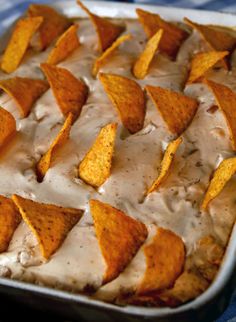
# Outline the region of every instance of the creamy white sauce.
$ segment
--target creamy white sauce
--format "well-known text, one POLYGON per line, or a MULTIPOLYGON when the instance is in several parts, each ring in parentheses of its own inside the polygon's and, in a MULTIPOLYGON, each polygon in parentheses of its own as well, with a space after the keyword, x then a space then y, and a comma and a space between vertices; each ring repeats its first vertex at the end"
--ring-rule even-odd
MULTIPOLYGON (((107 202, 146 224, 150 233, 146 243, 150 241, 156 226, 168 228, 182 237, 186 245, 187 254, 191 254, 198 239, 204 236, 213 235, 222 245, 226 245, 236 214, 236 201, 234 194, 236 187, 235 177, 230 181, 219 196, 211 202, 208 213, 200 213, 199 207, 209 182, 210 175, 222 159, 232 156, 233 152, 230 144, 228 128, 222 114, 218 109, 213 115, 206 111, 216 102, 204 84, 195 84, 187 86, 184 90, 185 94, 198 99, 199 108, 193 121, 183 135, 183 141, 176 155, 170 175, 157 192, 154 192, 144 199, 144 193, 157 176, 163 153, 169 141, 173 139, 153 103, 147 97, 147 109, 144 128, 132 136, 124 129, 113 106, 107 97, 99 80, 92 78, 91 71, 94 60, 98 56, 97 47, 97 37, 89 20, 81 20, 79 24, 80 47, 58 66, 68 68, 76 77, 84 79, 90 90, 89 97, 78 120, 73 125, 69 141, 59 153, 57 158, 47 173, 42 183, 37 182, 33 166, 47 150, 63 124, 63 117, 50 89, 35 104, 28 118, 20 120, 19 112, 12 99, 5 94, 0 95, 0 105, 12 113, 17 121, 18 134, 0 156, 0 194, 10 196, 15 193, 37 201, 78 208, 85 210, 83 217, 71 231, 58 251, 46 263, 41 256, 37 241, 26 224, 22 221, 15 232, 7 252, 0 254, 0 275, 81 292, 87 285, 99 288, 106 267, 98 245, 88 204, 90 197, 107 202), (102 127, 110 122, 119 122, 111 176, 97 191, 76 177, 76 168, 93 142, 102 127)), ((186 80, 190 58, 194 52, 198 51, 205 46, 197 33, 193 33, 184 43, 175 62, 157 53, 146 78, 138 82, 143 86, 149 84, 181 91, 186 80)), ((133 33, 133 39, 122 44, 105 65, 100 69, 104 72, 118 74, 134 79, 131 70, 132 64, 145 45, 145 35, 138 22, 127 21, 127 33, 133 33)), ((97 298, 111 300, 124 290, 135 288, 140 281, 146 268, 142 246, 132 261, 118 278, 100 289, 96 294, 97 298)), ((51 48, 42 53, 27 55, 22 64, 11 76, 42 78, 39 63, 45 61, 51 48)), ((235 58, 233 56, 233 71, 215 70, 208 73, 207 77, 218 82, 225 84, 236 90, 236 81, 235 58)), ((0 78, 8 78, 6 74, 0 73, 0 78)))

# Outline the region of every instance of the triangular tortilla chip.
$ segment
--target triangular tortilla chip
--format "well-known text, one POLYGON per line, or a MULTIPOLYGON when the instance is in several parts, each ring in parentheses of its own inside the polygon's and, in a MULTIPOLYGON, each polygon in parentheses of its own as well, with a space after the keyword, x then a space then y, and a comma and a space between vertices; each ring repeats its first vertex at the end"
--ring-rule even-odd
POLYGON ((141 9, 136 9, 137 14, 139 20, 143 27, 145 32, 150 39, 159 29, 163 29, 164 32, 159 45, 159 50, 164 53, 165 53, 172 58, 175 58, 182 43, 188 36, 188 33, 184 30, 175 25, 164 20, 157 14, 152 13, 141 9))
POLYGON ((185 246, 181 238, 172 232, 172 231, 161 228, 157 228, 156 234, 150 244, 149 244, 144 247, 144 251, 146 259, 146 270, 143 278, 140 285, 138 286, 137 293, 139 294, 143 294, 171 287, 175 281, 182 272, 184 266, 185 258, 185 246))
POLYGON ((48 151, 42 156, 40 160, 37 164, 36 169, 38 180, 40 182, 42 181, 46 173, 50 167, 56 156, 57 152, 66 142, 69 138, 71 128, 73 119, 73 117, 72 113, 69 113, 66 120, 65 121, 63 126, 57 136, 52 143, 48 151))
POLYGON ((49 54, 48 58, 47 59, 47 63, 55 65, 62 61, 70 55, 75 49, 79 47, 80 43, 77 35, 78 25, 73 25, 67 29, 60 37, 57 41, 55 45, 49 54))
POLYGON ((155 35, 151 38, 148 41, 144 50, 138 58, 135 63, 133 67, 133 73, 136 78, 141 79, 142 79, 147 75, 149 67, 151 63, 158 48, 161 38, 163 34, 163 30, 159 29, 155 35))
POLYGON ((14 100, 18 107, 21 115, 24 119, 29 114, 32 107, 34 103, 49 87, 48 83, 45 80, 27 78, 17 77, 8 79, 0 80, 0 88, 8 94, 14 100))
POLYGON ((52 42, 55 38, 61 34, 69 27, 71 23, 69 19, 66 17, 57 12, 56 10, 51 7, 45 5, 39 4, 31 4, 28 9, 28 15, 31 17, 42 16, 43 18, 43 22, 40 27, 39 30, 39 42, 37 45, 37 49, 42 50, 46 49, 52 42))
POLYGON ((103 279, 104 284, 109 282, 116 278, 125 268, 130 262, 146 239, 148 234, 146 226, 142 223, 126 215, 126 214, 110 205, 97 200, 90 200, 90 208, 94 223, 96 235, 98 239, 99 245, 107 267, 103 279))
POLYGON ((44 63, 45 64, 41 64, 41 68, 46 76, 54 95, 58 105, 62 112, 65 117, 71 112, 74 117, 74 122, 78 118, 81 112, 82 108, 85 103, 87 99, 88 93, 88 88, 85 83, 73 76, 71 72, 66 69, 62 68, 52 65, 44 63))
POLYGON ((108 48, 102 53, 100 57, 97 58, 93 66, 92 75, 95 77, 97 74, 100 68, 105 64, 108 59, 112 54, 119 46, 121 44, 126 41, 131 39, 133 37, 129 34, 125 34, 116 39, 109 48, 108 48))
POLYGON ((87 183, 95 187, 98 187, 103 184, 110 175, 115 142, 117 125, 116 123, 112 123, 103 127, 101 130, 92 146, 83 159, 79 165, 78 172, 80 178, 87 183))
POLYGON ((117 75, 100 73, 99 78, 108 96, 118 112, 123 125, 127 128, 130 133, 135 133, 139 131, 143 128, 144 121, 146 109, 145 98, 143 91, 139 84, 135 82, 135 81, 125 77, 117 75))
POLYGON ((79 209, 61 207, 55 205, 39 203, 28 199, 26 199, 17 195, 13 195, 12 199, 17 207, 23 219, 32 231, 39 243, 40 249, 42 254, 44 258, 49 259, 52 254, 56 252, 63 242, 67 236, 69 232, 78 222, 81 218, 83 214, 83 210, 79 209))
POLYGON ((124 27, 114 24, 106 19, 91 13, 84 5, 81 1, 77 0, 77 4, 88 14, 90 19, 96 30, 98 36, 99 46, 101 51, 105 51, 118 37, 124 30, 124 27))
POLYGON ((17 227, 21 220, 21 217, 13 201, 10 199, 0 195, 0 253, 6 251, 13 235, 17 227))
POLYGON ((27 18, 21 19, 17 22, 12 34, 2 58, 1 64, 1 68, 4 72, 9 73, 13 72, 19 66, 26 51, 33 35, 43 22, 43 17, 31 17, 27 18))
POLYGON ((193 28, 199 32, 202 37, 208 44, 212 50, 219 51, 231 51, 235 48, 236 42, 236 38, 231 35, 227 32, 226 32, 216 29, 212 26, 207 25, 203 25, 193 22, 187 18, 184 18, 185 23, 186 23, 193 28))
POLYGON ((11 113, 10 113, 6 110, 0 107, 0 148, 1 148, 6 144, 7 144, 12 137, 13 137, 16 132, 16 123, 15 119, 12 115, 11 113))
POLYGON ((153 102, 157 108, 168 128, 171 133, 179 135, 188 127, 192 120, 197 110, 198 106, 198 102, 194 99, 186 96, 180 93, 175 92, 164 88, 147 85, 146 89, 153 102))
POLYGON ((223 58, 228 55, 228 51, 220 52, 214 51, 210 51, 208 52, 204 52, 195 54, 192 59, 191 62, 189 77, 186 84, 190 84, 199 81, 209 69, 213 67, 218 62, 223 58))
POLYGON ((212 201, 223 189, 226 184, 236 172, 236 157, 232 158, 231 158, 223 160, 215 171, 212 179, 211 180, 204 198, 201 208, 204 210, 206 210, 210 201, 212 201))
POLYGON ((182 138, 180 137, 175 140, 169 143, 164 154, 161 164, 158 177, 157 178, 153 183, 149 189, 148 188, 147 194, 148 194, 158 189, 159 187, 162 183, 167 178, 169 174, 170 168, 172 164, 174 157, 179 146, 182 142, 182 138))
POLYGON ((205 82, 213 93, 215 97, 216 102, 223 114, 227 123, 229 129, 232 146, 233 150, 236 151, 236 93, 234 93, 231 89, 224 85, 220 84, 214 82, 209 80, 205 80, 205 82))

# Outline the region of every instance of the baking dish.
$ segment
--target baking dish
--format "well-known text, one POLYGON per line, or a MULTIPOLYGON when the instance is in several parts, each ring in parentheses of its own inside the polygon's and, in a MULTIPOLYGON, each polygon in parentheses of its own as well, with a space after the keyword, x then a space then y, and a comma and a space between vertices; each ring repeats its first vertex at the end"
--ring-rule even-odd
MULTIPOLYGON (((89 299, 84 296, 69 294, 64 292, 8 280, 1 279, 1 291, 11 293, 17 295, 23 300, 34 305, 43 306, 53 308, 73 317, 77 316, 81 316, 86 320, 94 320, 94 316, 101 320, 120 320, 121 318, 125 320, 137 320, 143 317, 150 320, 168 320, 172 319, 179 320, 211 320, 210 312, 216 314, 221 312, 227 303, 233 283, 227 286, 231 279, 235 265, 234 253, 236 248, 235 233, 233 233, 220 271, 215 281, 205 293, 192 302, 175 309, 163 308, 140 308, 127 306, 125 307, 119 307, 89 299)), ((196 21, 203 23, 221 24, 227 26, 234 26, 234 21, 235 17, 231 15, 216 13, 210 13, 188 10, 165 8, 161 8, 150 6, 144 6, 147 10, 160 13, 164 18, 172 20, 181 20, 185 15, 196 21)), ((96 13, 105 16, 112 17, 135 18, 135 5, 121 5, 117 3, 95 2, 87 2, 86 5, 96 13)), ((75 3, 71 1, 64 2, 54 3, 55 7, 63 11, 67 16, 84 16, 75 3)))

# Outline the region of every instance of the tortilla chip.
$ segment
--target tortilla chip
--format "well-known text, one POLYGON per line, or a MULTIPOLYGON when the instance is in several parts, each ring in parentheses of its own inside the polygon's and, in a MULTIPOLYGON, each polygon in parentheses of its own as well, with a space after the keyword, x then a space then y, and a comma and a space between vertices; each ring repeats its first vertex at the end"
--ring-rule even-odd
POLYGON ((32 107, 35 102, 49 87, 47 82, 43 80, 37 79, 26 78, 18 77, 13 78, 0 80, 0 88, 8 94, 15 102, 19 109, 20 113, 23 118, 28 116, 32 107))
POLYGON ((21 217, 15 205, 11 199, 5 197, 0 195, 0 253, 5 251, 7 250, 12 237, 17 227, 21 220, 21 217))
POLYGON ((117 125, 116 123, 110 123, 102 128, 95 141, 92 146, 83 159, 79 165, 78 170, 79 177, 84 181, 89 184, 95 187, 98 187, 102 185, 110 175, 115 142, 117 125))
POLYGON ((99 70, 106 62, 111 56, 115 50, 119 47, 119 45, 126 41, 131 39, 133 37, 129 34, 124 34, 126 35, 121 36, 114 41, 111 46, 104 51, 101 56, 97 58, 93 66, 92 75, 95 77, 97 74, 99 70))
POLYGON ((209 52, 205 52, 199 53, 193 56, 191 63, 190 71, 189 76, 187 83, 188 84, 190 84, 199 81, 201 77, 203 77, 206 72, 211 68, 218 62, 227 55, 229 55, 227 51, 222 52, 210 51, 209 52))
POLYGON ((219 51, 231 51, 235 48, 236 42, 236 38, 231 35, 227 32, 221 31, 223 30, 216 29, 212 26, 208 25, 203 25, 196 23, 192 21, 187 18, 184 18, 184 22, 199 32, 203 39, 205 40, 212 50, 219 51))
POLYGON ((179 146, 182 142, 182 138, 180 137, 175 140, 169 143, 166 150, 163 158, 161 164, 159 174, 157 178, 153 183, 151 187, 148 189, 147 194, 148 194, 158 189, 161 184, 165 181, 169 174, 170 168, 173 162, 174 157, 179 146))
POLYGON ((71 23, 69 19, 66 17, 57 12, 56 10, 51 7, 45 5, 39 4, 31 4, 28 9, 28 15, 31 17, 42 16, 43 18, 43 22, 40 27, 39 30, 39 43, 37 43, 37 49, 42 50, 46 49, 52 42, 55 38, 61 34, 69 27, 71 23))
POLYGON ((84 5, 81 1, 77 0, 77 4, 88 14, 90 19, 96 30, 96 31, 98 38, 99 43, 99 47, 101 51, 104 51, 112 45, 112 44, 124 30, 124 27, 114 24, 106 19, 91 13, 84 5))
POLYGON ((67 236, 69 232, 78 222, 81 218, 83 214, 83 210, 79 209, 70 208, 66 208, 54 205, 40 203, 21 197, 17 195, 13 195, 12 199, 17 207, 23 219, 32 231, 39 243, 40 248, 43 258, 49 259, 52 254, 56 252, 63 242, 67 236))
POLYGON ((205 82, 208 86, 214 95, 216 102, 223 114, 227 123, 229 129, 232 146, 233 150, 236 151, 236 95, 231 89, 224 85, 220 84, 214 82, 209 80, 205 80, 205 82))
POLYGON ((17 22, 2 58, 1 67, 2 70, 7 73, 10 73, 17 69, 20 64, 25 53, 29 45, 31 39, 33 35, 43 22, 43 17, 33 17, 31 18, 27 18, 21 19, 17 22))
POLYGON ((38 181, 41 182, 43 179, 46 173, 50 167, 53 161, 55 160, 57 152, 66 142, 69 138, 71 128, 73 119, 73 117, 72 113, 69 113, 66 120, 65 121, 63 126, 57 136, 52 143, 49 149, 41 158, 37 164, 36 169, 38 181))
POLYGON ((41 64, 41 68, 46 76, 54 95, 58 105, 62 112, 65 117, 70 113, 72 113, 75 121, 79 116, 81 112, 82 108, 85 103, 87 99, 88 93, 88 88, 86 84, 80 80, 73 76, 71 72, 66 69, 55 66, 48 64, 45 63, 41 64))
POLYGON ((149 67, 152 61, 157 50, 163 34, 163 29, 159 29, 155 35, 151 38, 148 41, 144 50, 136 61, 133 68, 133 73, 136 78, 141 79, 142 79, 147 75, 149 67))
POLYGON ((73 51, 79 47, 80 43, 77 35, 78 25, 73 25, 67 29, 60 37, 57 41, 51 52, 49 54, 47 61, 48 64, 52 64, 55 65, 62 61, 70 55, 73 51))
POLYGON ((150 38, 154 36, 158 30, 163 29, 164 32, 159 45, 159 50, 174 59, 176 56, 180 47, 184 40, 188 37, 188 33, 174 24, 165 21, 157 14, 152 13, 141 9, 135 9, 138 16, 139 21, 142 25, 147 36, 150 38))
POLYGON ((201 208, 204 210, 206 210, 208 206, 209 202, 210 202, 220 194, 226 184, 236 172, 236 157, 232 157, 234 158, 230 158, 223 160, 215 171, 212 179, 211 180, 204 198, 201 208))
POLYGON ((173 288, 165 290, 158 295, 159 299, 167 305, 171 307, 175 307, 193 299, 197 297, 207 289, 209 285, 209 282, 203 278, 200 274, 193 272, 184 271, 177 279, 175 283, 173 288))
POLYGON ((0 148, 1 148, 6 145, 9 141, 16 133, 16 122, 14 117, 13 117, 11 113, 1 107, 0 108, 0 148))
POLYGON ((171 287, 175 281, 182 272, 184 266, 185 260, 185 246, 181 238, 172 232, 172 231, 161 228, 157 228, 157 232, 152 241, 152 242, 144 247, 144 251, 146 259, 146 270, 143 278, 140 285, 138 286, 137 293, 140 294, 146 294, 153 291, 162 290, 171 287))
POLYGON ((130 133, 135 133, 141 130, 143 127, 146 109, 145 98, 143 91, 139 84, 135 82, 135 81, 125 77, 117 75, 100 73, 99 78, 108 96, 118 112, 121 120, 125 128, 127 128, 130 133))
POLYGON ((128 216, 124 213, 108 204, 95 200, 90 200, 90 208, 94 223, 96 234, 102 254, 106 263, 106 271, 103 278, 103 284, 110 282, 120 274, 130 262, 146 239, 148 234, 146 226, 142 223, 128 216))
POLYGON ((198 108, 198 102, 194 99, 184 95, 164 88, 147 85, 145 88, 146 89, 154 104, 157 108, 160 114, 168 128, 171 133, 179 135, 189 126, 192 120, 195 115, 198 108))

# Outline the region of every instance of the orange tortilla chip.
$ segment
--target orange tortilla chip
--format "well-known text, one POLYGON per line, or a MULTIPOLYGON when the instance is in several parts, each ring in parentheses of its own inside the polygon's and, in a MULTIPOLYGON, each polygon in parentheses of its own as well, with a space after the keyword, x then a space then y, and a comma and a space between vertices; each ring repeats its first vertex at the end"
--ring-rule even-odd
POLYGON ((232 146, 233 150, 236 151, 236 95, 231 89, 226 86, 214 82, 209 80, 204 81, 208 86, 214 95, 216 101, 226 120, 229 129, 232 146))
POLYGON ((43 50, 47 48, 52 42, 55 38, 61 34, 69 27, 71 23, 69 19, 59 13, 54 9, 48 6, 40 4, 31 4, 28 9, 28 15, 31 17, 42 16, 43 18, 43 22, 40 27, 39 30, 39 42, 36 47, 40 50, 43 50))
POLYGON ((137 294, 146 294, 153 291, 162 290, 171 287, 175 281, 182 272, 184 266, 185 260, 185 246, 181 238, 172 232, 172 231, 161 228, 157 228, 157 232, 152 241, 152 242, 144 247, 144 251, 146 259, 146 270, 143 278, 137 290, 137 294))
POLYGON ((57 41, 54 47, 50 53, 49 54, 47 61, 48 64, 52 64, 55 65, 62 61, 70 55, 73 51, 79 47, 80 43, 77 35, 78 25, 73 25, 65 31, 60 37, 57 41))
POLYGON ((12 115, 11 113, 10 113, 6 110, 0 107, 0 148, 1 148, 6 144, 8 143, 11 138, 15 135, 16 131, 16 123, 15 119, 12 115))
POLYGON ((188 36, 188 33, 184 30, 175 25, 164 20, 157 14, 152 13, 141 9, 135 9, 138 16, 139 21, 142 25, 147 36, 150 38, 154 36, 158 30, 163 29, 164 32, 159 45, 159 50, 172 58, 175 58, 182 43, 188 36))
POLYGON ((58 105, 62 112, 65 117, 71 112, 74 116, 74 120, 79 117, 83 106, 87 100, 88 92, 88 87, 80 80, 73 76, 71 72, 66 69, 55 66, 50 64, 42 63, 41 68, 46 76, 54 95, 58 105))
POLYGON ((96 32, 98 36, 99 46, 101 51, 105 51, 118 37, 124 30, 124 27, 114 24, 106 19, 91 13, 84 5, 81 1, 77 0, 77 4, 88 14, 90 19, 96 30, 96 32))
POLYGON ((18 107, 21 115, 24 119, 29 114, 33 104, 49 87, 47 82, 43 80, 18 77, 8 79, 0 80, 0 88, 8 94, 14 100, 18 107))
POLYGON ((188 84, 190 84, 199 81, 200 78, 204 76, 204 74, 218 62, 227 55, 228 55, 228 51, 220 52, 214 51, 211 51, 207 52, 197 53, 195 56, 194 54, 191 64, 189 76, 187 83, 188 84))
POLYGON ((157 190, 164 180, 168 177, 171 165, 172 165, 174 157, 179 146, 182 142, 182 138, 180 137, 175 140, 169 143, 165 152, 164 156, 162 160, 160 169, 159 174, 157 178, 153 183, 152 185, 148 190, 147 194, 148 194, 156 190, 157 190))
POLYGON ((73 119, 73 117, 72 113, 69 113, 66 120, 65 121, 63 126, 57 136, 52 143, 48 151, 42 156, 40 160, 37 164, 36 169, 38 180, 40 182, 42 181, 46 173, 50 167, 56 156, 57 152, 66 142, 69 138, 71 128, 73 119))
POLYGON ((196 100, 186 96, 180 93, 175 92, 164 88, 147 85, 146 88, 147 92, 161 115, 168 128, 171 133, 179 135, 188 127, 192 120, 198 108, 198 103, 196 100))
POLYGON ((211 180, 204 198, 201 208, 204 210, 206 210, 208 206, 209 202, 211 202, 223 189, 226 184, 236 172, 236 157, 232 157, 234 158, 230 158, 223 160, 215 171, 212 179, 211 180))
POLYGON ((102 128, 100 132, 92 146, 83 159, 79 165, 78 170, 79 177, 84 181, 89 184, 95 187, 98 187, 102 185, 110 175, 115 142, 117 125, 116 123, 110 123, 102 128))
POLYGON ((33 35, 43 22, 43 17, 30 17, 28 18, 20 19, 16 24, 6 49, 3 56, 1 64, 1 68, 4 72, 9 73, 13 72, 19 66, 26 51, 33 35))
POLYGON ((112 74, 108 74, 100 73, 99 78, 108 96, 118 112, 121 120, 125 128, 127 128, 130 133, 135 133, 142 129, 143 127, 146 109, 145 98, 143 91, 139 84, 132 80, 128 78, 121 76, 112 74))
POLYGON ((5 197, 0 195, 0 253, 5 251, 7 250, 12 237, 17 227, 21 220, 21 217, 15 205, 11 199, 5 197))
POLYGON ((67 236, 69 232, 78 222, 81 218, 83 214, 83 210, 71 208, 66 208, 54 205, 40 203, 21 197, 17 195, 13 195, 12 199, 17 207, 23 219, 32 231, 39 243, 40 249, 42 254, 44 258, 49 259, 52 254, 56 252, 67 236))
POLYGON ((151 38, 148 41, 144 50, 136 61, 133 68, 133 73, 136 78, 141 79, 142 79, 147 75, 149 67, 151 63, 158 48, 161 39, 163 34, 163 30, 159 29, 155 35, 151 38))
POLYGON ((97 74, 99 70, 106 62, 111 56, 116 49, 124 42, 131 39, 133 37, 129 34, 126 34, 121 36, 114 41, 111 46, 104 51, 101 56, 97 58, 93 66, 92 75, 95 77, 97 74))
POLYGON ((205 40, 212 50, 219 51, 231 51, 235 48, 236 42, 236 38, 231 35, 227 32, 214 28, 214 26, 207 25, 203 25, 193 22, 187 18, 184 18, 184 22, 199 32, 203 39, 205 40))
POLYGON ((94 223, 96 234, 102 254, 106 263, 106 271, 103 278, 103 284, 110 282, 120 274, 130 262, 146 239, 148 234, 146 226, 142 223, 128 216, 124 213, 108 204, 95 200, 90 200, 90 208, 94 223))

